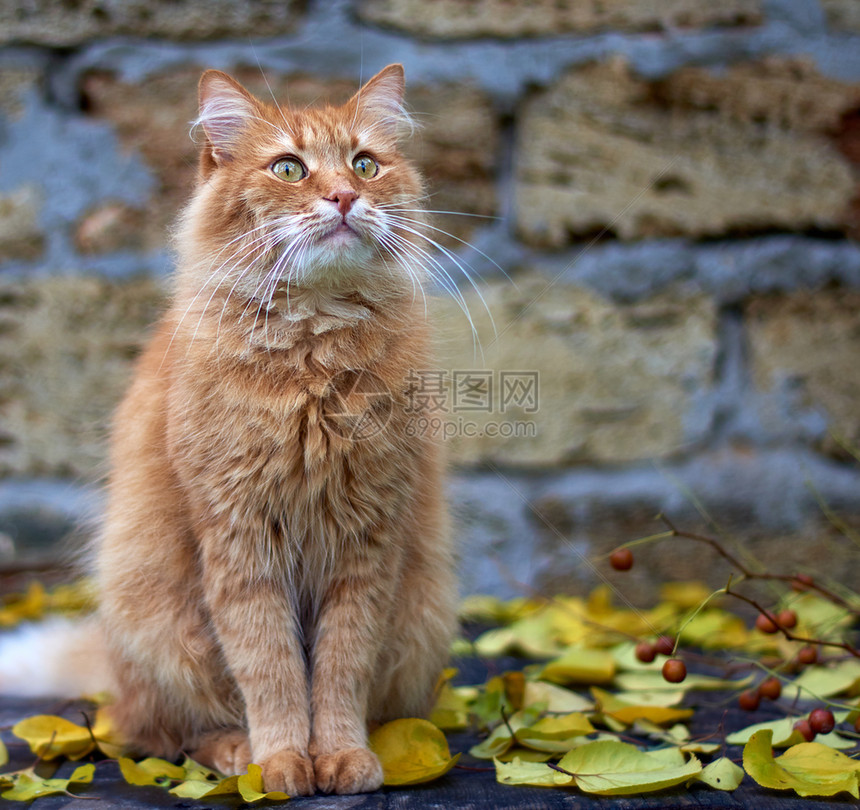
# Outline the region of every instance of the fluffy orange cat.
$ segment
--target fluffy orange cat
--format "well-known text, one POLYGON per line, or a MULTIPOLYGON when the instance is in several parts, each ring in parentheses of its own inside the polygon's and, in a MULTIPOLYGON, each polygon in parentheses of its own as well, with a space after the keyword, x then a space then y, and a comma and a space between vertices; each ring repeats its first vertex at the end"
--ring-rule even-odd
POLYGON ((369 792, 383 784, 382 766, 367 746, 368 724, 426 712, 454 627, 454 576, 438 449, 429 437, 410 435, 410 375, 431 366, 428 328, 418 275, 424 251, 415 218, 423 194, 421 178, 397 149, 404 118, 402 67, 392 64, 374 77, 343 107, 297 110, 261 103, 223 72, 204 72, 199 89, 202 143, 197 188, 177 230, 178 272, 173 302, 141 359, 132 385, 115 418, 108 506, 97 554, 100 616, 112 672, 115 721, 138 752, 172 757, 182 750, 224 772, 242 772, 251 760, 261 765, 266 789, 296 794, 369 792))

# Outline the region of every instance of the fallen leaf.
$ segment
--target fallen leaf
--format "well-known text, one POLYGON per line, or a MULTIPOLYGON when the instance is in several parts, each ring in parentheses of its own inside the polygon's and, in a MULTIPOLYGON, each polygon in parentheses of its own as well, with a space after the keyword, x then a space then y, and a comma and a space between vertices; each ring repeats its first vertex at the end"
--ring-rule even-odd
POLYGON ((740 785, 744 777, 744 769, 725 757, 720 757, 704 767, 702 772, 695 778, 714 788, 726 791, 733 791, 740 785))
POLYGON ((78 725, 64 718, 51 715, 39 715, 23 719, 12 727, 12 733, 28 743, 32 752, 43 759, 50 760, 61 756, 73 760, 80 759, 95 748, 95 742, 89 729, 78 725))
POLYGON ((658 725, 665 725, 689 718, 693 713, 693 709, 682 709, 648 705, 639 705, 627 702, 610 693, 593 686, 591 690, 597 704, 598 711, 606 717, 611 718, 626 726, 630 725, 639 720, 647 720, 658 725))
POLYGON ((171 780, 186 779, 186 773, 184 768, 158 758, 148 758, 138 763, 126 757, 120 757, 118 761, 121 772, 126 782, 135 785, 157 785, 162 786, 171 780))
POLYGON ((4 791, 0 796, 4 799, 16 801, 29 801, 40 797, 58 793, 69 793, 69 788, 74 785, 87 784, 92 781, 95 770, 95 765, 91 763, 77 767, 68 779, 58 778, 41 778, 31 771, 19 773, 11 789, 4 791))
POLYGON ((642 751, 632 745, 618 741, 599 741, 586 744, 571 751, 563 757, 559 764, 564 770, 574 774, 577 787, 586 792, 602 795, 629 795, 655 791, 683 783, 698 775, 702 769, 701 764, 694 755, 687 761, 678 749, 671 748, 650 752, 642 751))
POLYGON ((545 717, 532 724, 516 730, 514 736, 517 742, 521 745, 541 751, 554 752, 566 752, 576 745, 582 742, 578 739, 594 732, 594 728, 586 716, 579 712, 575 712, 566 715, 554 717, 545 717))
POLYGON ((264 799, 275 801, 282 801, 290 798, 286 793, 279 791, 273 791, 265 792, 263 784, 261 766, 252 763, 248 765, 247 773, 238 777, 237 782, 238 791, 244 801, 250 803, 256 802, 264 799))
POLYGON ((495 758, 494 762, 496 769, 496 778, 499 783, 509 785, 521 785, 543 787, 554 787, 573 783, 573 778, 557 771, 542 763, 530 762, 517 758, 508 764, 495 758))
POLYGON ((590 649, 582 647, 572 647, 560 657, 546 664, 541 671, 540 678, 556 683, 573 683, 598 684, 610 682, 615 675, 616 669, 615 661, 611 652, 604 650, 590 649))
POLYGON ((459 753, 452 758, 445 735, 429 721, 415 718, 405 718, 390 722, 376 729, 370 736, 369 747, 379 758, 382 765, 386 785, 411 785, 431 781, 440 777, 449 771, 459 759, 459 753))
POLYGON ((772 748, 772 731, 761 730, 754 733, 744 748, 743 761, 746 772, 762 787, 780 789, 793 789, 799 796, 831 796, 846 791, 856 798, 860 798, 858 791, 858 775, 860 763, 835 750, 815 742, 806 742, 795 745, 778 758, 774 758, 772 748))
POLYGON ((554 713, 564 713, 590 711, 594 706, 594 702, 566 688, 544 681, 537 680, 533 681, 527 680, 525 684, 523 699, 523 705, 527 708, 543 704, 543 711, 554 713))
POLYGON ((808 667, 791 683, 786 685, 783 691, 784 698, 790 701, 799 697, 803 699, 813 698, 818 699, 827 698, 841 694, 855 695, 860 689, 860 660, 850 659, 829 667, 820 666, 808 667))

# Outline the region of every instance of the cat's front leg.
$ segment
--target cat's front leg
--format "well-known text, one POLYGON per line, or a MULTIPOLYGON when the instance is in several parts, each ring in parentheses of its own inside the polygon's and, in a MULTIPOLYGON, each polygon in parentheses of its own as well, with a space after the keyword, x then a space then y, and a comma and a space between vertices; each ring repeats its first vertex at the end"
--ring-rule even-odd
POLYGON ((312 657, 311 696, 313 723, 310 751, 314 759, 317 788, 323 792, 344 794, 374 791, 383 785, 383 773, 378 758, 367 748, 367 716, 369 692, 379 649, 383 643, 392 590, 390 577, 397 564, 391 559, 388 572, 381 561, 364 560, 343 560, 339 568, 340 574, 329 586, 324 596, 315 632, 312 657))
POLYGON ((203 544, 204 586, 206 601, 227 665, 243 696, 253 761, 261 766, 266 790, 279 790, 291 795, 311 795, 316 791, 313 764, 308 754, 310 731, 309 703, 306 666, 295 613, 281 577, 261 573, 261 567, 254 563, 254 554, 243 553, 239 538, 225 542, 223 533, 220 540, 203 544))

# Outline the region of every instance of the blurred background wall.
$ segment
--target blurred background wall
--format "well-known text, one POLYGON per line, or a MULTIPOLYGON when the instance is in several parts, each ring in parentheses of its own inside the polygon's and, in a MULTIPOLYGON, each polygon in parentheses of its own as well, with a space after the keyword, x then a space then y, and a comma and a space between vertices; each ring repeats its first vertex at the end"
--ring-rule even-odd
POLYGON ((303 105, 326 98, 340 102, 389 61, 406 65, 409 103, 423 127, 408 148, 431 182, 429 208, 471 216, 438 215, 440 258, 458 291, 433 305, 441 330, 439 376, 424 381, 451 452, 451 494, 458 520, 464 592, 579 592, 608 576, 634 598, 650 595, 659 579, 705 576, 719 587, 728 575, 703 546, 675 539, 637 550, 640 563, 622 582, 609 571, 604 555, 617 544, 662 530, 661 510, 682 528, 722 534, 777 570, 807 569, 857 582, 860 560, 860 388, 860 4, 855 0, 305 0, 75 0, 14 0, 0 5, 0 555, 8 562, 53 552, 55 541, 97 508, 109 416, 170 283, 169 227, 195 176, 195 147, 189 136, 199 72, 209 66, 231 71, 252 90, 303 105))

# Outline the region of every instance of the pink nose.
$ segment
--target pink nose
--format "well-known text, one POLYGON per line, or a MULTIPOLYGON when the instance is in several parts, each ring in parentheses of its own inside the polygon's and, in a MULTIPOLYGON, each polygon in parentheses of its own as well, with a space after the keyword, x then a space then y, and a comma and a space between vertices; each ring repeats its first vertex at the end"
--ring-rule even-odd
POLYGON ((342 190, 332 192, 330 196, 323 198, 329 201, 334 202, 337 206, 339 212, 344 218, 351 208, 352 205, 359 195, 355 192, 351 190, 342 190))

